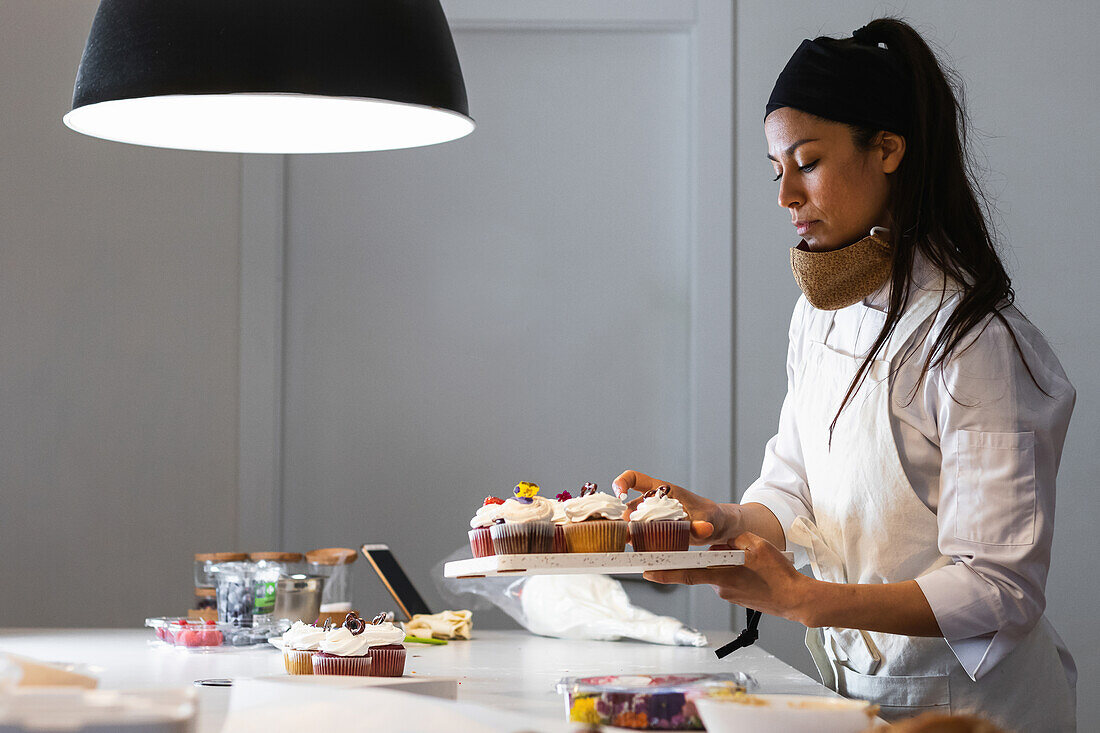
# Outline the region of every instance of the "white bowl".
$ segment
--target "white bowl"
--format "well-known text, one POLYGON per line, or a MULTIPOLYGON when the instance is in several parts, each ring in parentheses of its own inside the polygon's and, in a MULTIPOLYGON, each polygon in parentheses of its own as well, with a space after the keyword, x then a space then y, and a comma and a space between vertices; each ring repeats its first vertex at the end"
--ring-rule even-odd
POLYGON ((773 694, 750 694, 737 699, 698 697, 693 700, 708 733, 743 733, 747 731, 766 731, 770 733, 860 733, 867 730, 873 723, 876 707, 865 701, 816 696, 773 694))

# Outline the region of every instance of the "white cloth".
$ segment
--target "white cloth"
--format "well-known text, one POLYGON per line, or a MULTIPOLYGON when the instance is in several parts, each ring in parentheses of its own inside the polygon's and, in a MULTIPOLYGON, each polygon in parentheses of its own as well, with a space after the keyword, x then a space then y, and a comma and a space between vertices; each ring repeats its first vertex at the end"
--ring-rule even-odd
MULTIPOLYGON (((938 517, 915 493, 900 462, 890 424, 889 363, 914 333, 920 333, 939 306, 943 294, 926 290, 907 306, 891 337, 853 395, 830 438, 829 425, 863 359, 828 347, 827 340, 835 324, 835 313, 818 311, 807 334, 806 356, 795 370, 793 401, 814 517, 799 516, 789 528, 789 539, 806 548, 816 577, 834 583, 894 583, 931 575, 952 563, 938 548, 938 517)), ((871 700, 880 706, 882 717, 892 720, 931 710, 979 714, 1002 726, 1026 730, 1072 731, 1074 727, 1073 691, 1048 624, 1040 623, 1002 661, 997 672, 973 681, 944 640, 843 628, 810 629, 806 641, 826 685, 847 696, 871 700)), ((1009 443, 1004 434, 998 434, 997 443, 1009 443)))
POLYGON ((462 610, 456 611, 446 610, 436 614, 415 614, 404 626, 405 632, 412 636, 442 639, 470 639, 472 632, 472 612, 468 610, 462 610))
MULTIPOLYGON (((928 325, 916 330, 891 362, 889 422, 903 470, 917 497, 937 516, 938 550, 952 562, 918 580, 943 633, 966 671, 975 679, 989 672, 1038 623, 1045 607, 1045 584, 1049 567, 1055 504, 1055 478, 1076 393, 1041 333, 1014 307, 1003 311, 1027 362, 1026 368, 1005 325, 995 319, 963 350, 919 380, 926 357, 960 296, 949 296, 928 325), (1041 386, 1047 396, 1034 385, 1027 367, 1041 386)), ((778 433, 767 443, 760 478, 743 494, 742 503, 762 503, 776 515, 786 533, 798 515, 814 518, 798 424, 791 401, 796 369, 806 357, 809 330, 827 312, 815 310, 800 296, 791 321, 787 362, 788 392, 781 411, 778 433)), ((884 321, 888 286, 863 302, 828 314, 834 320, 825 342, 832 350, 852 356, 866 355, 884 321)), ((943 276, 921 259, 916 267, 917 280, 927 288, 938 287, 943 276)), ((796 563, 805 564, 808 557, 795 545, 796 563)), ((1066 658, 1067 673, 1075 677, 1072 661, 1066 658)))

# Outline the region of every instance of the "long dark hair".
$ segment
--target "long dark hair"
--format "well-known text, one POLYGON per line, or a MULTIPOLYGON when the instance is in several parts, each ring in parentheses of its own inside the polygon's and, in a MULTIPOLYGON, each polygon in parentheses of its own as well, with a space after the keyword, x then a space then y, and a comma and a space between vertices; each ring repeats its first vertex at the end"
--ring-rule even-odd
MULTIPOLYGON (((1014 333, 1001 312, 1013 304, 1015 296, 1010 279, 998 255, 986 214, 992 209, 981 188, 968 144, 969 120, 964 106, 962 84, 955 72, 941 64, 921 35, 905 21, 890 16, 874 20, 860 31, 860 40, 846 39, 849 43, 871 42, 884 44, 900 61, 910 76, 914 118, 903 159, 893 175, 889 204, 893 253, 890 295, 887 318, 868 355, 859 368, 830 427, 830 439, 841 413, 865 377, 871 364, 893 332, 913 288, 912 271, 917 250, 962 288, 960 300, 935 338, 916 385, 931 371, 957 351, 965 336, 981 325, 975 340, 995 317, 1005 325, 1030 376, 1035 381, 1014 333)), ((856 148, 870 151, 879 140, 881 130, 849 125, 856 148)))

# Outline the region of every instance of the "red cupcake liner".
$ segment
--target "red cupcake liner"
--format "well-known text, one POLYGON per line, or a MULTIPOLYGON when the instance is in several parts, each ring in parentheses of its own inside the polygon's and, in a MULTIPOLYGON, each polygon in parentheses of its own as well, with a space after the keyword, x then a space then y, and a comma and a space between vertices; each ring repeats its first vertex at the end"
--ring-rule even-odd
POLYGON ((564 531, 562 524, 555 524, 553 538, 551 553, 567 553, 564 531))
POLYGON ((563 526, 567 551, 571 553, 586 553, 623 552, 629 534, 628 523, 623 520, 600 519, 577 522, 571 522, 563 526))
POLYGON ((686 519, 678 520, 634 521, 629 522, 631 543, 635 551, 642 552, 664 552, 687 551, 689 547, 690 533, 690 521, 686 519))
POLYGON ((549 521, 525 523, 515 524, 504 523, 491 525, 490 530, 495 554, 500 555, 513 554, 550 553, 553 545, 553 526, 549 521))
POLYGON ((370 676, 389 677, 398 677, 403 675, 406 656, 406 651, 402 644, 392 644, 372 647, 368 647, 371 659, 370 676))
POLYGON ((372 676, 372 659, 371 655, 345 657, 321 653, 317 653, 312 657, 313 675, 333 675, 372 676))
POLYGON ((483 527, 470 530, 468 534, 473 556, 477 558, 491 556, 495 554, 491 536, 490 527, 483 527))

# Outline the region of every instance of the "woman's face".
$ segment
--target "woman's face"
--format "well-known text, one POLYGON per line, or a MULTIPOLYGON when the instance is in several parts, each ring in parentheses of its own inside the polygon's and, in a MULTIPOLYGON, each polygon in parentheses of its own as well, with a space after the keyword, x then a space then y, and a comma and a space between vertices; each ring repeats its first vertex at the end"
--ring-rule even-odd
POLYGON ((843 247, 865 237, 873 226, 890 227, 890 219, 887 207, 890 185, 889 175, 896 170, 904 154, 905 140, 894 133, 883 133, 877 145, 868 151, 858 150, 852 139, 850 126, 824 120, 787 106, 768 114, 764 124, 770 158, 779 184, 778 205, 787 209, 799 235, 813 251, 826 251, 843 247))

